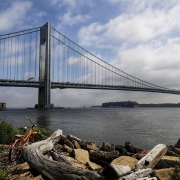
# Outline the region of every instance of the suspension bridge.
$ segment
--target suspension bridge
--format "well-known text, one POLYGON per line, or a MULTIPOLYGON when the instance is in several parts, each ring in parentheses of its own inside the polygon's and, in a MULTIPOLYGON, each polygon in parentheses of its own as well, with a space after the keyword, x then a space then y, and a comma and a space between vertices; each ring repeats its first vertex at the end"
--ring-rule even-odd
POLYGON ((38 108, 47 108, 51 107, 51 88, 58 88, 62 89, 67 88, 92 89, 118 90, 133 91, 139 91, 174 94, 180 94, 180 91, 163 87, 144 81, 124 72, 99 58, 83 48, 52 27, 51 23, 47 22, 43 27, 39 27, 12 33, 0 35, 0 86, 29 87, 39 88, 38 97, 38 108))

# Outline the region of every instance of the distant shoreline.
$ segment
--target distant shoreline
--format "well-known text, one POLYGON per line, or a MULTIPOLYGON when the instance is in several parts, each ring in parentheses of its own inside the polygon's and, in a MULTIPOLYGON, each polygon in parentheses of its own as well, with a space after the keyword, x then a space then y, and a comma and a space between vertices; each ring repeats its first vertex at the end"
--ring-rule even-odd
POLYGON ((170 103, 164 103, 162 104, 139 104, 139 107, 180 107, 180 103, 176 104, 170 103))
MULTIPOLYGON (((174 104, 176 103, 168 103, 156 104, 150 103, 152 104, 138 104, 138 107, 180 107, 180 103, 174 104)), ((102 108, 100 107, 104 108, 105 107, 99 106, 90 106, 96 108, 102 108)), ((113 108, 117 108, 119 107, 115 107, 113 108)))

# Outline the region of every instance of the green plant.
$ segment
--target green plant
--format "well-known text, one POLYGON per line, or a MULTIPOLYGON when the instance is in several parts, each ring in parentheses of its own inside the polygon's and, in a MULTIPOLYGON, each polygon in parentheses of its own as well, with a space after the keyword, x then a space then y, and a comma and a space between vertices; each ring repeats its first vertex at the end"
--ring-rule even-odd
POLYGON ((178 162, 177 160, 177 164, 175 165, 174 172, 172 176, 172 180, 179 180, 180 172, 180 158, 178 162))
MULTIPOLYGON (((40 128, 34 127, 34 131, 38 132, 41 136, 42 140, 43 140, 49 137, 50 135, 50 131, 44 128, 40 128)), ((26 128, 30 129, 31 127, 31 125, 30 125, 26 128)))
POLYGON ((16 129, 9 123, 3 120, 0 122, 0 144, 10 144, 14 139, 14 137, 16 133, 16 129))
MULTIPOLYGON (((42 138, 42 140, 43 140, 49 137, 51 133, 51 131, 44 128, 39 128, 40 134, 42 138)), ((37 131, 38 133, 38 130, 37 131)))
MULTIPOLYGON (((15 128, 9 123, 4 120, 1 120, 0 123, 0 144, 8 144, 8 145, 12 143, 12 142, 15 138, 15 135, 18 134, 25 134, 25 133, 22 128, 18 127, 19 128, 15 128)), ((34 130, 38 132, 38 134, 39 132, 42 138, 42 140, 47 138, 47 136, 48 138, 51 132, 48 130, 44 128, 39 128, 35 127, 34 130)), ((31 125, 29 125, 28 128, 31 128, 31 125)), ((1 151, 4 149, 0 148, 0 152, 1 151)))
POLYGON ((11 174, 12 170, 6 169, 8 170, 2 170, 1 171, 2 167, 0 167, 0 180, 8 180, 8 175, 11 174))
POLYGON ((11 172, 12 171, 6 171, 4 172, 0 170, 0 180, 8 180, 9 179, 8 176, 11 172))

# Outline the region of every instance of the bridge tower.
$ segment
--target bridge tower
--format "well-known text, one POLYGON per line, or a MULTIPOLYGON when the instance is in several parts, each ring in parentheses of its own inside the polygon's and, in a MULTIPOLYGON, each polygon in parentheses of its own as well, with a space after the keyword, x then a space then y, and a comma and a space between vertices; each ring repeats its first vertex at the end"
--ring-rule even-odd
POLYGON ((40 44, 39 63, 39 81, 43 83, 44 83, 44 85, 43 87, 39 87, 38 98, 38 105, 36 105, 36 108, 41 108, 39 109, 46 108, 53 108, 53 106, 51 103, 51 73, 50 75, 51 69, 50 70, 51 66, 51 24, 52 23, 48 22, 42 26, 40 30, 40 44))

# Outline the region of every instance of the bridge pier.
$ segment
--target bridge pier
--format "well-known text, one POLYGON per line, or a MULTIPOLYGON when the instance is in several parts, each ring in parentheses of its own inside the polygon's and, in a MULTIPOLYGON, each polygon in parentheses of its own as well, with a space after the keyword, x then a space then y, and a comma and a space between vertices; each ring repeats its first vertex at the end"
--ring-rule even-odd
POLYGON ((54 107, 52 103, 51 105, 51 73, 50 75, 51 67, 51 24, 52 23, 48 22, 40 28, 40 44, 39 63, 39 81, 43 83, 44 85, 43 87, 39 87, 38 99, 38 103, 39 104, 35 105, 35 108, 43 109, 48 108, 52 108, 54 107))

